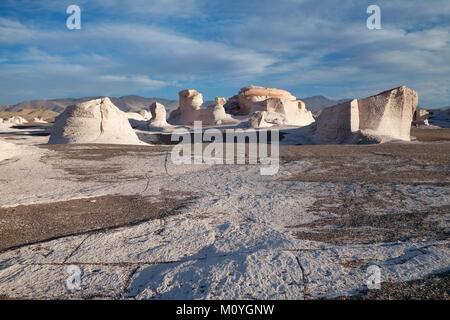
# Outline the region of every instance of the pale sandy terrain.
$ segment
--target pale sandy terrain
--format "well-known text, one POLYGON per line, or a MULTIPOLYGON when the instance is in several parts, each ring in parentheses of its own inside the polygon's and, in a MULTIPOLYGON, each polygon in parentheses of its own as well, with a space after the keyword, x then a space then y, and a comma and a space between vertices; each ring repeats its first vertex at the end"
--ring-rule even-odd
POLYGON ((12 112, 8 111, 0 111, 0 118, 2 118, 6 119, 15 116, 21 116, 28 120, 28 121, 32 121, 34 118, 38 118, 39 117, 49 122, 54 121, 55 117, 60 113, 50 110, 46 109, 25 109, 21 111, 16 111, 12 112))
POLYGON ((448 272, 450 268, 450 142, 419 142, 410 143, 362 146, 281 146, 281 167, 276 176, 260 176, 258 165, 173 165, 167 155, 171 148, 166 146, 46 145, 48 137, 36 131, 0 133, 0 139, 19 145, 22 152, 0 162, 0 296, 7 298, 39 298, 223 299, 415 298, 433 298, 448 299, 448 272), (370 264, 381 267, 382 290, 366 290, 367 268, 370 264), (70 264, 82 269, 81 290, 69 291, 65 286, 70 264))

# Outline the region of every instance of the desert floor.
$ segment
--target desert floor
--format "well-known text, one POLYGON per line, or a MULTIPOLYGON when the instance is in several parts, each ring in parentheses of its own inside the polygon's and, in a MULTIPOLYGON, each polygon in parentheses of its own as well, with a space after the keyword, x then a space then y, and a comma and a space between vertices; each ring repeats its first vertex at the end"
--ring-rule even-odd
POLYGON ((260 165, 174 165, 169 159, 170 146, 66 145, 46 145, 47 136, 34 127, 0 134, 0 139, 17 145, 20 153, 0 162, 0 295, 4 299, 27 298, 49 299, 58 298, 203 299, 311 299, 330 298, 347 299, 428 298, 449 299, 450 277, 450 130, 439 130, 413 129, 411 133, 419 139, 410 143, 356 146, 320 146, 280 145, 280 171, 274 176, 259 175, 260 165), (381 290, 368 290, 366 284, 368 278, 367 267, 377 264, 381 271, 381 290), (82 269, 81 289, 69 291, 66 286, 71 264, 82 269))

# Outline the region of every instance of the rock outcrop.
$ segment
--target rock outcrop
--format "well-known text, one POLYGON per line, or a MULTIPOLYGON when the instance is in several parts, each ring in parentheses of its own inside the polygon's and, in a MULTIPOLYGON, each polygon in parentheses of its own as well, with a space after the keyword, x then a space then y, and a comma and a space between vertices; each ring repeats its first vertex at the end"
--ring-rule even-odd
POLYGON ((358 101, 357 99, 326 108, 322 111, 315 124, 314 128, 315 132, 314 139, 316 143, 329 143, 334 144, 353 143, 357 142, 359 127, 359 122, 358 101))
POLYGON ((179 92, 179 108, 171 112, 168 122, 172 124, 179 125, 193 125, 194 121, 202 121, 203 125, 214 125, 215 121, 214 116, 212 110, 207 108, 203 109, 201 107, 203 103, 203 98, 202 94, 197 91, 193 89, 188 89, 179 92))
MULTIPOLYGON (((226 110, 233 114, 240 115, 251 115, 256 112, 262 111, 266 112, 264 116, 266 122, 273 125, 302 126, 307 126, 315 121, 311 112, 307 110, 303 101, 299 100, 289 92, 281 89, 249 86, 241 89, 237 95, 231 98, 225 106, 226 110)), ((255 115, 254 118, 259 119, 262 115, 255 115)), ((250 126, 254 126, 257 122, 249 123, 250 126)))
POLYGON ((48 122, 39 117, 37 117, 33 119, 32 122, 35 123, 48 123, 48 122))
POLYGON ((292 94, 285 90, 273 88, 269 88, 254 86, 249 86, 241 89, 237 95, 232 97, 224 108, 231 114, 236 115, 248 115, 254 112, 259 111, 266 111, 266 106, 263 102, 270 98, 277 98, 292 101, 297 100, 292 94))
POLYGON ((9 122, 5 121, 5 120, 0 118, 0 130, 4 130, 9 128, 10 126, 9 122))
POLYGON ((128 121, 127 115, 116 107, 109 98, 102 98, 89 101, 67 107, 65 111, 56 118, 49 141, 50 144, 94 143, 109 144, 142 144, 128 121))
POLYGON ((271 117, 278 118, 280 114, 282 119, 281 124, 283 125, 300 126, 305 126, 309 125, 315 121, 313 116, 311 112, 307 110, 305 105, 303 101, 299 100, 289 100, 282 98, 270 98, 265 101, 266 106, 266 110, 268 113, 268 119, 272 113, 277 113, 278 115, 271 117))
POLYGON ((251 128, 266 128, 271 127, 274 125, 267 122, 266 123, 267 112, 265 111, 256 111, 250 116, 248 121, 251 128))
POLYGON ((226 99, 222 97, 216 97, 215 100, 215 104, 209 107, 212 110, 215 124, 220 125, 231 125, 240 123, 240 121, 236 119, 234 119, 231 115, 226 113, 224 106, 226 102, 226 99))
POLYGON ((159 129, 163 129, 171 127, 171 125, 167 123, 166 116, 166 110, 164 105, 157 102, 155 102, 150 106, 151 118, 148 122, 148 126, 150 129, 154 128, 159 129))
POLYGON ((394 140, 399 140, 410 141, 410 134, 411 122, 418 103, 418 96, 416 92, 409 88, 402 86, 381 93, 377 95, 362 99, 354 100, 324 109, 318 118, 314 128, 314 141, 317 143, 346 143, 383 142, 394 140))
POLYGON ((152 117, 152 115, 150 111, 144 109, 139 112, 139 113, 143 118, 144 120, 149 121, 152 117))
POLYGON ((429 122, 428 118, 429 116, 429 112, 426 110, 417 108, 415 112, 414 113, 412 125, 419 126, 423 125, 428 126, 429 126, 429 122))
POLYGON ((145 129, 148 120, 145 119, 140 113, 134 112, 127 112, 125 113, 132 128, 137 129, 145 129))
POLYGON ((10 125, 11 126, 21 125, 29 122, 24 118, 20 116, 14 116, 10 118, 7 121, 10 125))

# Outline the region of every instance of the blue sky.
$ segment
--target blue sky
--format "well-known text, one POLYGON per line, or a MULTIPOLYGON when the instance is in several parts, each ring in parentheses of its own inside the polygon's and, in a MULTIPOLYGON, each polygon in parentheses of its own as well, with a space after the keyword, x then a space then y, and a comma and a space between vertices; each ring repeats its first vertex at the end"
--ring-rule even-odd
POLYGON ((1 0, 0 7, 0 104, 9 104, 31 99, 91 96, 118 96, 132 94, 170 98, 177 98, 178 91, 185 88, 195 88, 203 93, 208 100, 216 96, 231 96, 244 86, 251 84, 284 88, 299 96, 323 95, 333 98, 354 98, 363 97, 400 85, 410 86, 419 92, 420 105, 428 107, 450 106, 450 0, 388 0, 384 1, 344 0, 327 1, 307 0, 144 0, 124 1, 114 0, 64 1, 23 1, 1 0), (382 30, 370 30, 366 29, 367 9, 369 4, 379 4, 382 15, 382 30), (66 7, 75 3, 81 7, 81 30, 67 30, 66 25, 66 7))

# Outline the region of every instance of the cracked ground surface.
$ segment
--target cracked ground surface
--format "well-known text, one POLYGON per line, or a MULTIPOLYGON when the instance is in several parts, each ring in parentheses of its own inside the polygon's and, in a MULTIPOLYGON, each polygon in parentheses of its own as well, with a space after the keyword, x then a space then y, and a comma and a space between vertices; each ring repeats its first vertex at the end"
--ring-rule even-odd
POLYGON ((34 136, 13 141, 28 148, 21 155, 0 162, 0 228, 2 232, 0 252, 0 297, 11 299, 21 298, 46 299, 64 298, 151 299, 268 299, 429 298, 448 299, 448 272, 450 268, 450 143, 419 143, 372 146, 280 146, 281 168, 276 176, 260 176, 258 165, 173 165, 167 158, 168 146, 114 146, 100 145, 45 146, 45 137, 34 136), (377 265, 381 272, 381 290, 367 290, 368 266, 377 265), (80 290, 67 290, 66 282, 70 275, 68 266, 77 265, 82 272, 80 290))

